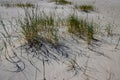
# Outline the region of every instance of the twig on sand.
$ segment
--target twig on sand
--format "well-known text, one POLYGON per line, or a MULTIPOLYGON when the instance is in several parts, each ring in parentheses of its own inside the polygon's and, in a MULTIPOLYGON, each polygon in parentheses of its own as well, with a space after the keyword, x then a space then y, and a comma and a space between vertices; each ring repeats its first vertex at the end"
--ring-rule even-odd
POLYGON ((35 69, 35 80, 37 80, 37 69, 35 69))
POLYGON ((118 46, 120 41, 120 36, 118 40, 118 41, 115 47, 116 50, 118 46))
POLYGON ((109 59, 110 59, 110 57, 106 55, 102 52, 100 52, 94 49, 89 47, 88 49, 91 51, 101 55, 109 59))
POLYGON ((43 80, 46 80, 45 73, 45 61, 43 56, 43 80))

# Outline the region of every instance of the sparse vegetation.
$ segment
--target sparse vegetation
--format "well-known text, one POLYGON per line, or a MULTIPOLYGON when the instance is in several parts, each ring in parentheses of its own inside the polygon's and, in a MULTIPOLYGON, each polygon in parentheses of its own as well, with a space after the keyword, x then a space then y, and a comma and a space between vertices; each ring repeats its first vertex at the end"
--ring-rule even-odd
POLYGON ((87 40, 87 42, 89 45, 94 38, 94 24, 86 21, 86 20, 81 19, 77 19, 79 18, 73 14, 74 15, 71 15, 68 19, 68 24, 69 24, 68 28, 68 32, 72 33, 85 40, 87 40))
POLYGON ((68 64, 66 65, 68 65, 67 69, 68 67, 67 71, 71 71, 74 72, 74 75, 77 75, 81 69, 77 62, 76 57, 75 58, 70 60, 68 64))
POLYGON ((35 7, 35 5, 30 3, 21 4, 23 3, 19 4, 16 4, 17 7, 28 7, 26 8, 31 7, 35 7))
POLYGON ((12 3, 8 3, 6 4, 1 4, 1 6, 4 6, 8 8, 11 7, 18 7, 22 8, 26 7, 27 8, 31 8, 35 7, 35 5, 30 3, 18 3, 14 4, 12 3))
POLYGON ((53 1, 57 4, 63 5, 70 4, 71 4, 71 2, 64 0, 51 0, 53 1))
MULTIPOLYGON (((50 71, 46 68, 48 68, 46 64, 50 59, 54 59, 56 61, 60 61, 60 58, 62 62, 66 62, 62 60, 64 60, 65 57, 65 60, 69 60, 68 63, 67 67, 67 71, 73 71, 75 74, 76 76, 79 71, 80 70, 86 78, 86 80, 92 79, 91 78, 91 76, 86 72, 90 69, 93 69, 87 65, 89 65, 89 61, 91 57, 86 54, 88 50, 91 54, 91 50, 93 53, 97 53, 106 57, 106 55, 105 55, 97 50, 96 51, 96 46, 99 46, 99 43, 92 43, 93 39, 94 41, 94 36, 96 27, 93 22, 89 22, 85 19, 80 19, 77 15, 73 14, 68 17, 66 21, 66 19, 61 19, 61 21, 63 21, 62 25, 60 21, 56 21, 56 15, 52 13, 53 14, 46 14, 43 10, 42 12, 38 12, 38 10, 34 8, 30 8, 30 12, 28 8, 33 6, 29 4, 13 4, 12 6, 6 3, 7 7, 28 7, 23 9, 25 9, 25 17, 21 19, 18 20, 18 23, 21 29, 22 39, 24 36, 24 40, 26 41, 24 45, 21 44, 19 48, 17 45, 17 49, 19 49, 21 48, 20 54, 22 54, 22 51, 24 47, 24 52, 28 54, 24 56, 27 57, 26 60, 22 60, 23 58, 22 56, 18 57, 16 47, 13 46, 15 45, 11 45, 12 41, 12 39, 11 35, 9 35, 7 28, 3 21, 0 22, 0 24, 2 24, 3 29, 5 33, 1 33, 4 38, 3 41, 4 47, 1 48, 0 50, 1 50, 5 47, 7 52, 9 53, 7 50, 7 46, 11 47, 11 50, 13 54, 13 56, 9 56, 9 54, 7 54, 8 56, 6 57, 5 55, 6 60, 14 64, 16 66, 17 70, 13 72, 22 72, 26 67, 27 62, 24 63, 24 61, 27 61, 36 69, 35 74, 35 80, 37 80, 38 76, 37 75, 37 71, 41 72, 41 70, 43 74, 42 76, 43 80, 47 80, 48 77, 50 77, 46 75, 46 70, 47 72, 50 71), (58 25, 61 26, 63 26, 62 28, 64 29, 64 25, 66 27, 67 25, 68 31, 68 32, 86 41, 89 46, 91 47, 86 50, 84 50, 84 47, 77 48, 79 45, 76 44, 79 43, 76 39, 76 42, 72 43, 73 37, 71 41, 67 40, 72 38, 71 37, 67 38, 69 37, 65 38, 64 35, 61 39, 61 35, 59 38, 58 35, 60 34, 58 34, 61 28, 61 27, 59 29, 58 25), (75 55, 78 57, 80 54, 83 58, 83 54, 85 57, 84 59, 88 59, 85 63, 85 65, 79 65, 77 62, 76 57, 73 59, 70 58, 74 56, 75 55), (16 58, 20 61, 14 61, 13 57, 14 58, 16 58), (64 43, 59 43, 59 39, 60 37, 61 42, 63 41, 64 43), (42 65, 41 64, 39 65, 39 61, 42 61, 42 65), (73 47, 69 47, 72 45, 73 45, 73 47), (93 45, 90 44, 95 44, 95 46, 93 45), (41 67, 43 68, 39 67, 39 66, 43 66, 41 67), (66 43, 68 44, 63 44, 66 43), (77 56, 76 54, 77 52, 77 56)), ((64 0, 55 0, 56 2, 56 4, 71 4, 71 1, 70 3, 64 0)), ((112 35, 112 30, 110 24, 106 29, 107 35, 110 36, 112 35)), ((94 10, 89 8, 91 7, 82 6, 82 9, 80 10, 87 12, 92 10, 94 10)), ((115 48, 117 49, 117 46, 118 48, 120 41, 120 37, 117 44, 115 48)), ((111 73, 110 76, 108 79, 111 79, 111 73)), ((65 32, 64 31, 62 32, 61 30, 61 34, 65 32)), ((83 42, 83 45, 79 44, 82 46, 85 44, 83 42)), ((56 63, 55 66, 56 68, 56 63)), ((29 70, 32 71, 34 70, 29 70)))
POLYGON ((80 10, 85 12, 94 11, 94 9, 93 5, 78 5, 80 6, 76 5, 75 6, 76 9, 80 9, 80 10))

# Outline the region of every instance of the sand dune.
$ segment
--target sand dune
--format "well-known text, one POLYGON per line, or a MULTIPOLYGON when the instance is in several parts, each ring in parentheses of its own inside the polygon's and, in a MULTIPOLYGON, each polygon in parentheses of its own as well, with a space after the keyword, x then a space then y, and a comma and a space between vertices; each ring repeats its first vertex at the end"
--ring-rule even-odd
MULTIPOLYGON (((65 56, 61 55, 60 53, 59 57, 56 53, 53 54, 57 55, 58 59, 58 60, 53 57, 49 60, 51 61, 47 63, 46 59, 45 66, 45 72, 46 80, 120 80, 120 51, 120 44, 118 45, 118 49, 115 49, 115 47, 118 42, 118 40, 120 36, 120 22, 119 24, 120 18, 120 0, 69 0, 74 4, 68 5, 57 5, 53 2, 51 2, 48 0, 24 0, 26 1, 18 0, 0 0, 0 4, 18 2, 16 3, 23 2, 28 2, 32 3, 37 4, 40 11, 43 10, 48 14, 50 13, 48 12, 57 12, 61 17, 65 18, 71 14, 73 10, 72 7, 77 4, 77 5, 81 5, 85 4, 90 5, 94 5, 95 9, 95 11, 88 13, 87 13, 77 10, 75 11, 77 12, 79 17, 86 18, 87 16, 88 21, 92 21, 92 19, 95 23, 99 24, 101 31, 100 35, 95 35, 99 41, 95 43, 94 47, 90 46, 90 49, 88 49, 88 46, 85 41, 75 36, 70 36, 65 27, 64 26, 59 29, 61 38, 62 36, 61 43, 69 47, 64 49, 66 52, 65 56), (79 69, 71 71, 67 71, 69 62, 73 59, 74 59, 76 55, 76 62, 79 66, 76 65, 78 69, 80 66, 80 71, 79 69), (107 34, 104 32, 107 24, 112 24, 112 28, 113 36, 109 37, 105 35, 101 35, 103 34, 107 34), (64 57, 68 55, 68 58, 64 57), (78 71, 78 73, 75 72, 78 71)), ((12 38, 13 41, 15 45, 15 50, 17 54, 17 58, 16 56, 12 56, 13 61, 18 61, 18 66, 19 64, 21 68, 26 68, 22 71, 14 72, 11 71, 16 71, 16 69, 18 69, 16 65, 5 59, 5 52, 1 52, 0 63, 0 80, 43 80, 43 62, 38 59, 35 58, 30 55, 29 56, 25 53, 23 48, 23 57, 21 57, 21 53, 19 48, 21 45, 20 41, 15 38, 12 38), (31 62, 28 62, 30 58, 31 62)), ((25 16, 23 8, 19 8, 15 7, 7 8, 4 6, 0 6, 0 20, 7 21, 13 21, 13 24, 17 25, 16 24, 14 20, 25 16)), ((14 36, 18 35, 15 30, 12 29, 9 24, 6 27, 11 35, 14 36)), ((11 50, 11 46, 8 46, 8 49, 9 55, 13 55, 12 51, 11 50)), ((0 33, 4 32, 4 30, 0 24, 0 33)), ((2 38, 1 37, 0 42, 2 42, 2 38)), ((17 27, 16 25, 17 29, 19 29, 18 25, 17 27)), ((47 43, 46 46, 48 47, 47 43)))

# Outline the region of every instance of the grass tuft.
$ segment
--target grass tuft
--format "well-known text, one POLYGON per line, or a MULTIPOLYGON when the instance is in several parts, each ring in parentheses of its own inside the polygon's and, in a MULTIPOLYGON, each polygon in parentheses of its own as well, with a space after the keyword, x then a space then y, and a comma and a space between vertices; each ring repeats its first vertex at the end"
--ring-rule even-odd
POLYGON ((68 32, 72 33, 81 38, 87 40, 87 43, 90 44, 92 40, 93 38, 94 40, 94 27, 93 23, 90 23, 85 20, 81 19, 82 20, 78 19, 78 17, 74 15, 71 15, 68 19, 68 26, 69 24, 68 28, 68 32))
POLYGON ((55 43, 53 44, 57 43, 58 39, 57 34, 57 27, 55 27, 54 22, 55 21, 52 15, 48 16, 44 13, 41 12, 39 16, 36 11, 37 10, 32 10, 32 12, 26 11, 25 10, 25 15, 26 15, 24 19, 25 20, 19 20, 20 26, 22 30, 23 31, 21 31, 23 35, 25 40, 27 41, 29 45, 33 46, 36 45, 42 40, 52 43, 55 43), (45 16, 42 16, 43 15, 45 16))
POLYGON ((68 62, 67 66, 68 64, 67 69, 68 67, 67 71, 70 71, 74 72, 74 76, 78 74, 81 69, 81 68, 77 62, 76 57, 73 59, 69 60, 69 64, 68 62))
POLYGON ((35 5, 30 3, 21 4, 20 2, 20 4, 16 4, 17 7, 28 7, 26 8, 31 7, 35 7, 35 5))
POLYGON ((64 0, 51 0, 57 4, 64 5, 69 4, 73 4, 71 2, 64 0))
POLYGON ((81 9, 79 10, 86 12, 94 11, 94 7, 91 5, 83 5, 77 6, 76 4, 75 8, 77 9, 81 9))
POLYGON ((6 3, 8 4, 1 4, 1 6, 4 6, 8 8, 11 7, 18 7, 22 8, 26 7, 27 8, 31 8, 35 7, 35 5, 30 3, 23 3, 25 4, 21 3, 12 4, 6 3))

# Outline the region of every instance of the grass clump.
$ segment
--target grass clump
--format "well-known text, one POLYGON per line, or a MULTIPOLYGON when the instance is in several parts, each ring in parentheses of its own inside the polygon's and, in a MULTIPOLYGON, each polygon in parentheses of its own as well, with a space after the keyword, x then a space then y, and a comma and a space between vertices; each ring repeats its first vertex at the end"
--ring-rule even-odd
POLYGON ((75 8, 77 9, 81 9, 80 10, 85 12, 94 11, 94 7, 91 5, 83 5, 77 6, 76 4, 75 8))
MULTIPOLYGON (((21 29, 23 30, 21 31, 24 36, 24 38, 28 43, 28 44, 32 45, 35 44, 35 40, 36 42, 38 37, 39 37, 38 32, 39 32, 37 24, 38 25, 40 23, 38 18, 37 15, 35 15, 31 16, 30 14, 26 13, 26 15, 23 21, 21 20, 19 20, 21 29)), ((37 44, 38 43, 36 43, 36 44, 37 44)))
POLYGON ((57 4, 63 5, 70 4, 71 4, 71 2, 64 0, 52 0, 57 4))
POLYGON ((89 45, 94 38, 94 27, 93 23, 90 23, 85 20, 81 19, 78 19, 78 17, 74 15, 71 15, 68 19, 68 26, 69 24, 68 28, 68 32, 72 33, 81 38, 88 41, 87 42, 89 45))
POLYGON ((23 3, 25 4, 21 3, 12 4, 6 3, 8 4, 1 4, 1 6, 4 6, 8 8, 11 7, 18 7, 22 8, 26 7, 27 8, 31 8, 35 7, 35 5, 30 3, 23 3))
POLYGON ((67 71, 70 71, 74 72, 74 76, 78 74, 81 69, 81 68, 77 62, 76 57, 73 59, 69 60, 69 64, 68 62, 67 66, 68 64, 67 69, 68 67, 67 71))
POLYGON ((26 40, 28 44, 32 46, 36 45, 41 41, 45 41, 49 42, 53 44, 57 43, 58 39, 57 34, 57 29, 54 24, 54 20, 55 21, 52 15, 48 16, 41 12, 39 16, 37 12, 35 11, 37 10, 32 10, 32 12, 26 11, 25 10, 25 15, 26 15, 24 19, 23 20, 19 20, 20 26, 22 31, 21 31, 23 35, 25 40, 26 40), (45 16, 42 16, 43 15, 45 16))
POLYGON ((35 7, 35 5, 30 3, 24 3, 26 4, 19 3, 21 4, 16 4, 17 7, 27 7, 27 8, 31 7, 35 7))

